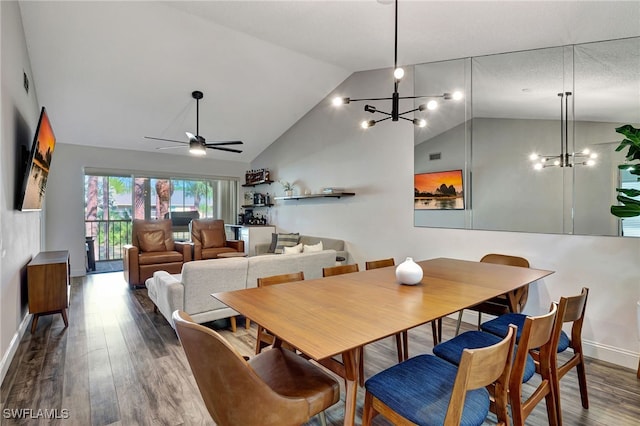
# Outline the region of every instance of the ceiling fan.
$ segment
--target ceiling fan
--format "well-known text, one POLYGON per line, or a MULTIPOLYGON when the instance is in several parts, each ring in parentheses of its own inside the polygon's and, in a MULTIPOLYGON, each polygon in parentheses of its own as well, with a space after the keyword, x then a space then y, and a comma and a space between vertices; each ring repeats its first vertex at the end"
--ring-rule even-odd
MULTIPOLYGON (((195 135, 189 132, 185 132, 188 138, 188 142, 161 138, 145 136, 146 139, 148 139, 178 143, 184 145, 189 145, 189 150, 191 154, 198 155, 206 155, 206 148, 238 153, 243 151, 236 149, 223 147, 226 145, 242 145, 243 141, 224 141, 206 142, 205 138, 199 135, 199 102, 203 97, 203 93, 197 90, 192 92, 192 96, 196 101, 196 133, 195 135)), ((183 146, 170 146, 168 147, 161 147, 155 148, 159 150, 179 148, 183 148, 183 146)))

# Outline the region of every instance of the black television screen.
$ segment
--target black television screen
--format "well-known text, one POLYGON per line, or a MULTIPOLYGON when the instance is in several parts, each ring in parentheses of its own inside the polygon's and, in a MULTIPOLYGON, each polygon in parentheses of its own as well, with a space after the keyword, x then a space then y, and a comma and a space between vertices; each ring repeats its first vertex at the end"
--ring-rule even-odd
POLYGON ((53 152, 55 148, 56 140, 45 107, 42 107, 37 128, 35 134, 27 163, 17 206, 20 211, 34 211, 41 210, 44 197, 53 152))

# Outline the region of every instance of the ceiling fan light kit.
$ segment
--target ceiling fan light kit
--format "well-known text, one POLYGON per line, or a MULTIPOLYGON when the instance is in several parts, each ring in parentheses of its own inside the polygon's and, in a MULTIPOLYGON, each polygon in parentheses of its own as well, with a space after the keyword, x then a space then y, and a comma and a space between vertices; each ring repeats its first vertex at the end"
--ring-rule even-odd
POLYGON ((425 104, 421 104, 416 108, 400 112, 399 107, 400 100, 409 99, 436 98, 441 98, 444 100, 461 100, 464 96, 462 92, 446 93, 439 95, 400 96, 398 92, 398 86, 405 73, 404 69, 397 66, 398 36, 398 0, 395 0, 395 34, 394 57, 394 90, 391 97, 381 98, 367 98, 353 99, 349 97, 345 97, 337 96, 332 99, 332 104, 336 107, 354 102, 367 101, 380 101, 391 100, 391 112, 387 112, 379 110, 374 106, 366 104, 364 108, 365 112, 384 114, 386 117, 376 120, 365 120, 361 122, 361 128, 366 129, 372 127, 377 123, 390 119, 393 121, 406 120, 418 127, 425 127, 427 123, 426 119, 405 117, 405 115, 418 111, 433 110, 437 108, 438 102, 434 99, 425 104))
MULTIPOLYGON (((236 153, 240 153, 243 151, 236 149, 223 147, 223 145, 242 145, 243 141, 232 141, 206 142, 205 138, 199 135, 199 102, 203 97, 203 92, 197 90, 192 92, 192 98, 196 100, 196 133, 195 135, 189 132, 185 132, 187 137, 189 140, 188 142, 145 136, 146 139, 156 140, 177 143, 189 146, 189 152, 193 155, 202 156, 206 155, 206 148, 236 153)), ((180 148, 180 146, 171 146, 169 147, 157 147, 158 150, 180 148)))

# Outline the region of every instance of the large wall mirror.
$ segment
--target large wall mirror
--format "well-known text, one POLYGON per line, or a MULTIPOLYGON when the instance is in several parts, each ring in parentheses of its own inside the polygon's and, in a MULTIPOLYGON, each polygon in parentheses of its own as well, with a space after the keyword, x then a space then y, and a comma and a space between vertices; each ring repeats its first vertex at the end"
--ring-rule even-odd
POLYGON ((419 65, 415 67, 415 95, 446 92, 464 87, 465 102, 443 104, 429 116, 427 128, 415 130, 414 170, 417 176, 456 170, 462 170, 463 208, 416 199, 414 219, 415 226, 590 235, 640 236, 640 218, 621 222, 609 212, 610 205, 617 203, 615 187, 637 185, 629 174, 621 174, 616 166, 624 161, 624 153, 614 152, 622 137, 614 129, 625 123, 640 127, 640 38, 625 39, 510 53, 419 65), (590 152, 582 156, 576 156, 567 164, 555 165, 552 157, 538 169, 534 169, 533 152, 542 156, 557 156, 565 149, 571 153, 590 152))

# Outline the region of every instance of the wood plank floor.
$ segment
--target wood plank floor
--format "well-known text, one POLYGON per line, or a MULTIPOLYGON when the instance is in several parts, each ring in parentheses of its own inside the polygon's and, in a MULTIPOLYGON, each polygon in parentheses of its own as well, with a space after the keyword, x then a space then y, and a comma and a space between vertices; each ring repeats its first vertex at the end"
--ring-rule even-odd
MULTIPOLYGON (((128 290, 121 273, 108 273, 73 279, 71 306, 69 310, 69 327, 65 329, 60 315, 43 316, 40 320, 35 334, 25 333, 0 390, 0 425, 58 424, 65 425, 185 425, 214 424, 205 408, 177 337, 162 315, 153 313, 153 306, 144 289, 128 290), (69 418, 49 420, 38 418, 17 420, 7 417, 8 410, 31 409, 28 417, 38 417, 38 409, 69 418)), ((575 372, 571 372, 563 379, 561 388, 564 425, 640 425, 640 383, 634 371, 590 359, 587 364, 590 410, 581 407, 575 372)), ((391 338, 366 347, 366 376, 391 366, 396 361, 395 341, 391 338)), ((235 334, 224 328, 219 330, 244 355, 253 355, 256 328, 254 324, 250 330, 239 329, 235 334)), ((423 326, 410 331, 410 354, 430 353, 432 345, 430 326, 423 326)), ((327 411, 328 424, 342 425, 344 406, 343 400, 327 411)), ((542 402, 527 420, 527 425, 547 425, 546 411, 542 402)), ((444 338, 453 336, 454 322, 445 318, 444 338)), ((357 417, 360 422, 364 393, 359 389, 357 417)), ((373 424, 387 426, 386 420, 379 416, 373 424)), ((309 425, 321 424, 316 418, 309 425)), ((485 424, 494 424, 490 417, 485 424)))

